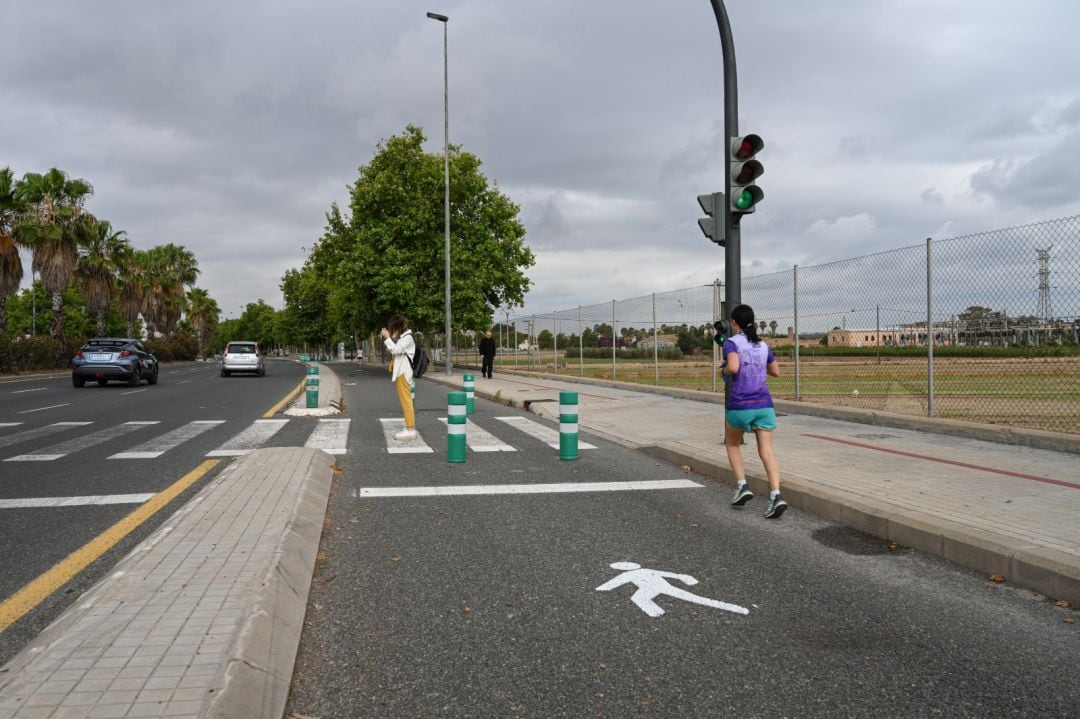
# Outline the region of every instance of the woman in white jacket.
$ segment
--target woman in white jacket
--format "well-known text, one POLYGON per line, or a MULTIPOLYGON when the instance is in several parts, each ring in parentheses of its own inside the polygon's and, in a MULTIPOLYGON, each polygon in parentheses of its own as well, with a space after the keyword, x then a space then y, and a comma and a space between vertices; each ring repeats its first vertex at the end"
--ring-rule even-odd
POLYGON ((411 393, 411 387, 413 379, 412 360, 416 350, 416 345, 407 321, 403 316, 396 314, 389 319, 386 327, 382 329, 380 334, 384 341, 385 346, 392 356, 390 369, 397 394, 404 415, 405 429, 395 434, 394 439, 401 441, 416 439, 415 416, 411 393))

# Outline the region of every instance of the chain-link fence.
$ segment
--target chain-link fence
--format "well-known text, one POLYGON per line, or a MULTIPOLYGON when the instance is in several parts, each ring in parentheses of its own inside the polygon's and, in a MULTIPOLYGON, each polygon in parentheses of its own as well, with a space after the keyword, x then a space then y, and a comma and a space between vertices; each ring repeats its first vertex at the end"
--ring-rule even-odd
MULTIPOLYGON (((781 361, 783 377, 770 381, 776 398, 1074 433, 1080 433, 1080 216, 1063 219, 950 239, 814 266, 744 278, 742 300, 753 307, 761 334, 781 361)), ((724 287, 715 284, 538 314, 495 316, 500 365, 521 369, 716 391, 724 389, 711 324, 719 316, 724 287)))

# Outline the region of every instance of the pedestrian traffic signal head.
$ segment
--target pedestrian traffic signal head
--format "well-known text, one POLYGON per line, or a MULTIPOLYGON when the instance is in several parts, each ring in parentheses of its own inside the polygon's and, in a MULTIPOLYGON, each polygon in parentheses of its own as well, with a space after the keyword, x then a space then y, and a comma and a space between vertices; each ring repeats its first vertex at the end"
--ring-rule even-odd
POLYGON ((721 319, 714 322, 714 341, 721 346, 731 334, 731 325, 729 320, 721 319))
POLYGON ((733 214, 741 215, 754 212, 758 203, 764 199, 764 193, 755 182, 765 172, 762 163, 754 158, 765 147, 762 138, 755 133, 731 138, 729 157, 730 185, 730 209, 733 214))
POLYGON ((698 223, 704 235, 714 242, 723 246, 725 242, 725 224, 723 200, 724 193, 713 193, 709 194, 698 195, 697 199, 700 206, 707 217, 697 219, 698 223))

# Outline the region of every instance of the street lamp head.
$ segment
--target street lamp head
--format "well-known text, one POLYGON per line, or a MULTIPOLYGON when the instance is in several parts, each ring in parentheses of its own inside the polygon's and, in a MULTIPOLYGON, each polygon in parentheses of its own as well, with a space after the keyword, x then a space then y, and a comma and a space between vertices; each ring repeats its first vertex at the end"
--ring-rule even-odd
POLYGON ((449 19, 448 16, 430 12, 425 15, 431 19, 446 23, 449 19))

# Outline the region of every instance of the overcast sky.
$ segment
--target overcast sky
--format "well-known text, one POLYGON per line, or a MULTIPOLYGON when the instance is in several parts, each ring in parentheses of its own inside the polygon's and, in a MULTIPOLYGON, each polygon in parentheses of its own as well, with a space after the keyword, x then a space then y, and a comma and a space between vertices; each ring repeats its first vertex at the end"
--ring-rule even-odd
MULTIPOLYGON (((380 141, 412 123, 425 128, 430 152, 442 152, 442 25, 424 17, 426 10, 449 14, 450 140, 481 157, 487 177, 520 205, 536 261, 526 311, 540 312, 704 284, 723 276, 722 251, 699 234, 696 194, 723 189, 724 158, 721 47, 710 3, 705 0, 301 0, 141 2, 134 0, 4 0, 0 7, 6 53, 0 67, 0 166, 10 165, 17 175, 57 167, 94 184, 89 210, 127 232, 137 248, 174 241, 194 251, 202 272, 199 280, 230 318, 258 297, 281 307, 280 278, 320 236, 331 201, 347 205, 347 188, 380 141)), ((760 274, 944 238, 1080 213, 1080 3, 1070 0, 814 0, 727 0, 739 68, 740 130, 762 134, 765 202, 742 223, 744 275, 760 274)))

